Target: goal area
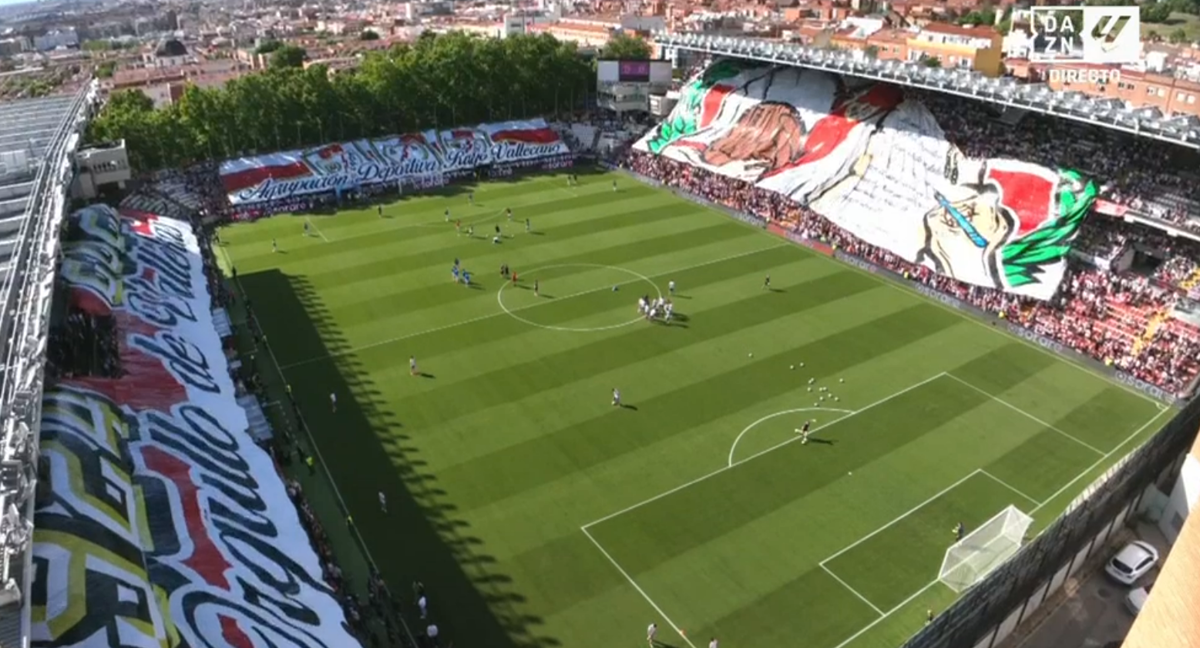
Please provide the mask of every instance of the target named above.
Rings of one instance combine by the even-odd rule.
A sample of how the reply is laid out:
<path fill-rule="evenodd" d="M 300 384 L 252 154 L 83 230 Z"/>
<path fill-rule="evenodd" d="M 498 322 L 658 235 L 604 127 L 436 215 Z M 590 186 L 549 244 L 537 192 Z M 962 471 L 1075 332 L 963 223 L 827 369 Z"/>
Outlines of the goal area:
<path fill-rule="evenodd" d="M 1018 551 L 1026 532 L 1033 522 L 1031 517 L 1013 506 L 1010 506 L 965 536 L 947 550 L 939 574 L 939 580 L 959 594 L 974 585 Z"/>

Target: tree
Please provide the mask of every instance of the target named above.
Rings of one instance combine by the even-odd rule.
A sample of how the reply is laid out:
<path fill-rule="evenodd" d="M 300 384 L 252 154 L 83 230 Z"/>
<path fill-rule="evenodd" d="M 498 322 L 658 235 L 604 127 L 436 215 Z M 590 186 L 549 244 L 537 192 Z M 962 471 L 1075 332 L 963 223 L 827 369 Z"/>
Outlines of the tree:
<path fill-rule="evenodd" d="M 1139 12 L 1142 20 L 1149 23 L 1155 23 L 1159 24 L 1167 22 L 1170 18 L 1171 8 L 1167 3 L 1161 2 L 1149 2 L 1141 5 Z"/>
<path fill-rule="evenodd" d="M 222 88 L 206 89 L 189 86 L 176 103 L 157 110 L 146 96 L 136 91 L 116 91 L 88 129 L 89 142 L 125 139 L 133 167 L 146 170 L 174 167 L 202 160 L 310 146 L 326 143 L 546 115 L 587 105 L 585 99 L 594 91 L 595 73 L 591 61 L 581 56 L 574 43 L 563 43 L 546 34 L 487 39 L 454 33 L 428 36 L 366 55 L 356 73 L 329 76 L 323 66 L 280 66 L 273 63 L 285 46 L 272 51 L 272 64 L 266 71 L 233 79 Z"/>
<path fill-rule="evenodd" d="M 651 46 L 638 36 L 621 33 L 612 36 L 601 52 L 601 58 L 612 60 L 649 60 L 651 56 Z"/>
<path fill-rule="evenodd" d="M 928 68 L 941 68 L 942 64 L 940 59 L 932 57 L 927 57 L 920 59 L 920 64 Z"/>
<path fill-rule="evenodd" d="M 984 9 L 972 11 L 958 19 L 958 24 L 963 25 L 971 24 L 969 25 L 989 26 L 994 24 L 996 20 L 996 13 L 990 8 L 984 8 Z"/>
<path fill-rule="evenodd" d="M 364 41 L 372 41 L 380 39 L 380 35 L 376 32 L 372 30 L 365 30 L 360 33 L 359 40 Z"/>
<path fill-rule="evenodd" d="M 107 61 L 100 64 L 96 69 L 96 76 L 99 78 L 111 78 L 115 72 L 116 62 L 112 61 Z"/>
<path fill-rule="evenodd" d="M 1181 44 L 1188 41 L 1188 34 L 1186 30 L 1182 28 L 1177 28 L 1170 33 L 1168 37 L 1169 41 L 1174 44 Z"/>
<path fill-rule="evenodd" d="M 301 47 L 293 45 L 285 45 L 273 51 L 270 60 L 270 66 L 276 68 L 297 68 L 302 67 L 307 57 L 307 53 L 305 49 Z"/>
<path fill-rule="evenodd" d="M 284 45 L 281 41 L 273 40 L 269 40 L 264 42 L 257 47 L 254 52 L 256 54 L 263 55 L 275 52 L 283 47 Z"/>
<path fill-rule="evenodd" d="M 1193 15 L 1200 15 L 1200 1 L 1196 0 L 1167 0 L 1161 3 L 1167 6 L 1171 12 L 1175 12 Z"/>
<path fill-rule="evenodd" d="M 879 48 L 874 45 L 869 45 L 863 50 L 864 54 L 867 58 L 874 59 L 878 57 L 879 52 Z"/>

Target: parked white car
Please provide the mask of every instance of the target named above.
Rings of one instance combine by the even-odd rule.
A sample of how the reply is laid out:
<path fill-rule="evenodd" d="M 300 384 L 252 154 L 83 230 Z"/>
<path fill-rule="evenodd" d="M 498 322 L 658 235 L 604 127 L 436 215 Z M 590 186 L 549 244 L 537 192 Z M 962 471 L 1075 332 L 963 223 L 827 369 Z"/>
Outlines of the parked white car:
<path fill-rule="evenodd" d="M 1109 577 L 1118 582 L 1125 585 L 1132 585 L 1152 568 L 1159 561 L 1159 555 L 1156 549 L 1148 543 L 1141 541 L 1134 541 L 1128 544 L 1107 563 L 1105 570 Z"/>
<path fill-rule="evenodd" d="M 1137 616 L 1144 606 L 1148 598 L 1152 585 L 1152 584 L 1130 590 L 1125 599 L 1125 606 L 1132 615 Z"/>

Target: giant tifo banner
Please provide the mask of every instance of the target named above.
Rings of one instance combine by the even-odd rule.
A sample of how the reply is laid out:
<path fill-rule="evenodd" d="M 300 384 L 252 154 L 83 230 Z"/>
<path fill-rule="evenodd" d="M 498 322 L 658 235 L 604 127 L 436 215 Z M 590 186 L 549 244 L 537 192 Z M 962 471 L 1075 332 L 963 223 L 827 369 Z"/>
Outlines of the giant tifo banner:
<path fill-rule="evenodd" d="M 70 216 L 61 274 L 72 306 L 93 315 L 112 316 L 119 338 L 120 378 L 65 378 L 44 395 L 41 451 L 49 465 L 49 491 L 35 515 L 32 646 L 50 647 L 202 648 L 321 648 L 359 645 L 345 628 L 343 611 L 322 578 L 321 566 L 271 458 L 247 436 L 247 419 L 236 403 L 229 368 L 211 318 L 211 305 L 197 239 L 188 223 L 91 206 Z"/>
<path fill-rule="evenodd" d="M 1071 243 L 1097 195 L 1096 185 L 1072 170 L 1053 169 L 1010 159 L 968 159 L 953 145 L 924 104 L 906 99 L 897 86 L 843 78 L 810 69 L 765 66 L 750 61 L 720 60 L 689 82 L 672 114 L 636 144 L 635 148 L 750 182 L 804 204 L 862 240 L 961 281 L 1041 299 L 1052 297 L 1061 281 Z"/>
<path fill-rule="evenodd" d="M 235 206 L 381 183 L 396 183 L 405 179 L 456 174 L 489 165 L 508 165 L 568 154 L 569 150 L 558 134 L 540 119 L 504 122 L 442 131 L 428 131 L 369 140 L 365 139 L 313 148 L 228 160 L 221 164 L 219 172 L 230 201 Z"/>

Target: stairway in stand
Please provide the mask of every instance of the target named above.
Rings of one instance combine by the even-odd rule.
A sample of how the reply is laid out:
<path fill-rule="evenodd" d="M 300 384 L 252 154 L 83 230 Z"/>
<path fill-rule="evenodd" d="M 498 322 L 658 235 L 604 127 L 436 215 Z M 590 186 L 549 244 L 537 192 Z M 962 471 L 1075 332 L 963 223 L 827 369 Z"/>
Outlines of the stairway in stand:
<path fill-rule="evenodd" d="M 1190 291 L 1200 285 L 1200 268 L 1198 268 L 1191 276 L 1180 283 L 1180 287 L 1186 291 Z"/>
<path fill-rule="evenodd" d="M 1132 350 L 1135 357 L 1140 354 L 1145 347 L 1154 337 L 1157 332 L 1170 316 L 1168 309 L 1163 309 L 1152 316 L 1148 322 L 1145 330 L 1141 336 L 1135 343 Z"/>

